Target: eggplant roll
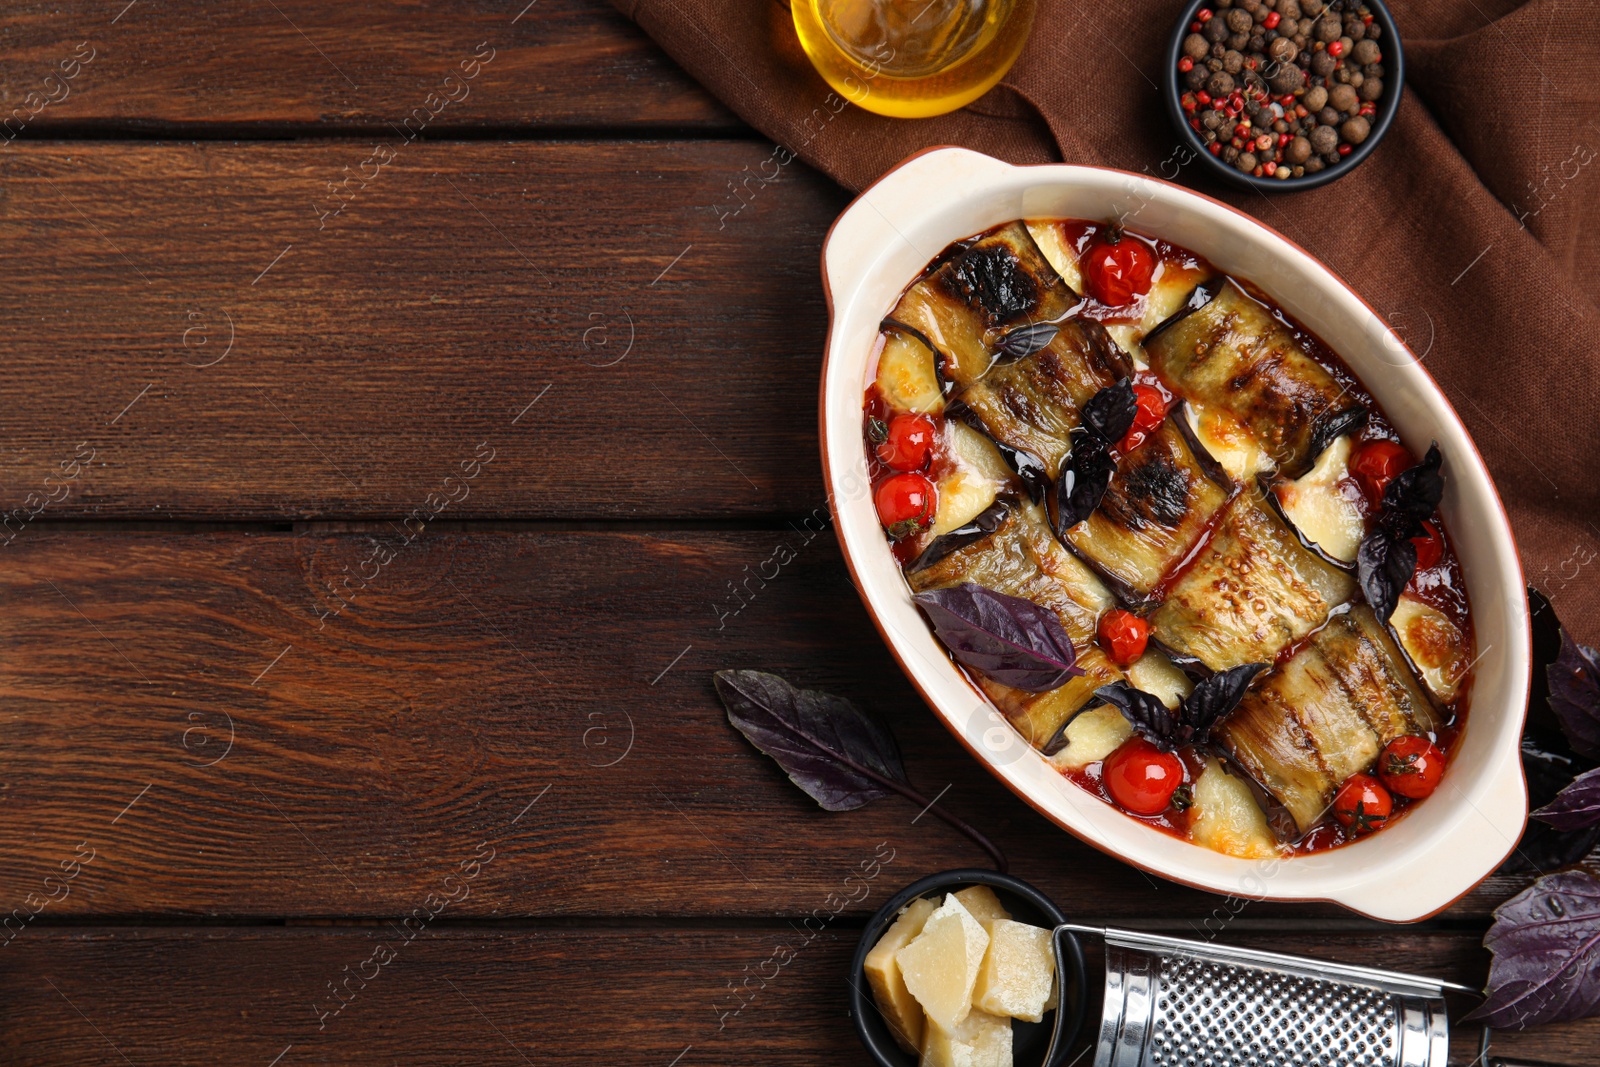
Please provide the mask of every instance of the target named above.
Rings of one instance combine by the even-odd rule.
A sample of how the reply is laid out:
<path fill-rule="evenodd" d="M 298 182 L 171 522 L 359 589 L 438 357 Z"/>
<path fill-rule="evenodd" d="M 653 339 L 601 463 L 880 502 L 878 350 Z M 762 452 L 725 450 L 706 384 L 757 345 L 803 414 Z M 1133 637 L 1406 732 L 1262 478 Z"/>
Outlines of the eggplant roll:
<path fill-rule="evenodd" d="M 1252 488 L 1236 496 L 1207 545 L 1171 587 L 1164 602 L 1149 617 L 1155 637 L 1169 649 L 1216 672 L 1251 662 L 1273 662 L 1282 649 L 1308 635 L 1325 621 L 1333 608 L 1354 598 L 1357 587 L 1352 576 L 1309 551 Z"/>
<path fill-rule="evenodd" d="M 1114 605 L 1110 594 L 1090 569 L 1060 546 L 1047 524 L 1042 510 L 1027 502 L 1006 503 L 1001 514 L 989 513 L 971 529 L 951 533 L 949 541 L 935 540 L 905 573 L 916 593 L 970 581 L 1008 595 L 1023 597 L 1057 613 L 1077 652 L 1077 666 L 1086 672 L 1054 690 L 1034 694 L 1003 686 L 976 674 L 981 688 L 1035 748 L 1043 748 L 1075 713 L 1092 700 L 1095 689 L 1124 677 L 1093 641 L 1099 616 Z"/>
<path fill-rule="evenodd" d="M 1175 411 L 1151 437 L 1121 460 L 1100 505 L 1092 515 L 1066 532 L 1072 549 L 1108 577 L 1129 600 L 1143 600 L 1157 588 L 1168 573 L 1193 550 L 1199 539 L 1210 529 L 1216 512 L 1227 503 L 1232 486 L 1215 479 L 1181 427 L 1182 411 Z"/>
<path fill-rule="evenodd" d="M 1060 464 L 1071 448 L 1070 432 L 1081 423 L 1080 408 L 1101 389 L 1114 385 L 1133 372 L 1131 360 L 1111 339 L 1102 325 L 1091 320 L 1071 320 L 1061 323 L 1058 332 L 1042 350 L 1014 361 L 994 366 L 986 375 L 960 392 L 957 397 L 977 417 L 991 437 L 1003 445 L 1039 458 L 1052 481 L 1058 476 Z"/>
<path fill-rule="evenodd" d="M 999 339 L 1014 327 L 1063 318 L 1079 300 L 1038 248 L 1023 222 L 1004 224 L 970 242 L 953 246 L 903 295 L 890 318 L 919 332 L 942 357 L 939 370 L 946 380 L 961 387 L 981 377 L 992 363 Z"/>
<path fill-rule="evenodd" d="M 1367 411 L 1305 348 L 1281 320 L 1231 279 L 1224 279 L 1210 300 L 1179 313 L 1145 338 L 1143 347 L 1153 369 L 1181 395 L 1195 403 L 1225 410 L 1247 427 L 1288 478 L 1301 476 L 1331 440 L 1362 422 Z"/>
<path fill-rule="evenodd" d="M 1252 687 L 1232 714 L 1216 729 L 1215 736 L 1233 760 L 1289 811 L 1302 835 L 1324 818 L 1340 785 L 1351 775 L 1369 770 L 1386 743 L 1402 735 L 1427 733 L 1438 726 L 1435 710 L 1405 665 L 1391 637 L 1368 606 L 1360 605 L 1335 615 L 1307 644 Z"/>
<path fill-rule="evenodd" d="M 885 322 L 883 330 L 883 346 L 878 353 L 875 380 L 881 396 L 892 412 L 939 413 L 945 408 L 945 398 L 936 368 L 937 355 L 919 333 Z"/>

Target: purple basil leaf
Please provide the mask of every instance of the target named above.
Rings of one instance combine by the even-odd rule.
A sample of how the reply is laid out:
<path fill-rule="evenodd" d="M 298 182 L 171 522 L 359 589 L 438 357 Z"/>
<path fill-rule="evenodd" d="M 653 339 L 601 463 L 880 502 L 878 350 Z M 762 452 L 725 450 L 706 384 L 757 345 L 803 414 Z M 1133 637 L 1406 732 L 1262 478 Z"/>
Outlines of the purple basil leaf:
<path fill-rule="evenodd" d="M 1182 729 L 1178 718 L 1157 696 L 1136 688 L 1123 680 L 1099 688 L 1094 692 L 1097 698 L 1119 709 L 1130 724 L 1143 733 L 1162 749 L 1170 751 L 1183 742 Z"/>
<path fill-rule="evenodd" d="M 1486 1000 L 1465 1018 L 1480 1019 L 1493 1028 L 1518 1030 L 1531 1026 L 1585 1018 L 1600 1014 L 1600 881 L 1584 870 L 1567 870 L 1540 878 L 1535 884 L 1495 910 L 1495 920 L 1483 943 L 1495 955 L 1490 967 Z"/>
<path fill-rule="evenodd" d="M 1443 478 L 1440 472 L 1442 457 L 1437 445 L 1433 443 L 1422 461 L 1397 475 L 1385 488 L 1380 520 L 1397 540 L 1424 536 L 1426 532 L 1422 523 L 1436 512 L 1442 498 Z"/>
<path fill-rule="evenodd" d="M 1211 729 L 1235 709 L 1255 676 L 1268 667 L 1266 663 L 1248 663 L 1213 675 L 1196 684 L 1189 696 L 1181 704 L 1183 724 L 1189 733 L 1187 740 L 1196 744 L 1207 740 Z"/>
<path fill-rule="evenodd" d="M 1580 775 L 1558 794 L 1552 802 L 1532 812 L 1532 816 L 1562 831 L 1573 831 L 1600 824 L 1600 767 Z"/>
<path fill-rule="evenodd" d="M 1064 542 L 1067 531 L 1090 516 L 1099 505 L 1107 490 L 1117 467 L 1106 442 L 1094 434 L 1080 431 L 1073 434 L 1072 451 L 1064 462 L 1056 486 L 1054 530 Z"/>
<path fill-rule="evenodd" d="M 1395 609 L 1399 596 L 1410 581 L 1415 571 L 1417 559 L 1416 547 L 1408 538 L 1397 538 L 1380 520 L 1380 524 L 1363 539 L 1358 550 L 1357 563 L 1358 578 L 1364 596 L 1382 622 L 1387 622 Z"/>
<path fill-rule="evenodd" d="M 713 681 L 731 722 L 754 746 L 774 759 L 793 782 L 829 811 L 852 810 L 891 792 L 838 760 L 840 755 L 889 779 L 902 782 L 907 779 L 895 737 L 881 720 L 839 697 L 816 691 L 798 689 L 774 674 L 746 670 L 716 672 Z"/>
<path fill-rule="evenodd" d="M 1562 628 L 1560 654 L 1547 669 L 1549 688 L 1549 705 L 1559 721 L 1563 732 L 1577 753 L 1590 759 L 1600 759 L 1600 653 L 1578 643 Z"/>
<path fill-rule="evenodd" d="M 925 612 L 942 642 L 959 662 L 1004 685 L 1034 693 L 1057 688 L 1070 677 L 1084 674 L 1075 664 L 1075 651 L 1056 613 L 1026 599 L 1002 594 L 968 581 L 958 585 L 916 594 L 912 599 Z"/>
<path fill-rule="evenodd" d="M 1082 426 L 1108 444 L 1114 444 L 1122 440 L 1131 426 L 1137 412 L 1137 401 L 1131 380 L 1125 377 L 1115 385 L 1101 389 L 1086 402 L 1082 410 Z"/>
<path fill-rule="evenodd" d="M 1560 831 L 1543 821 L 1529 820 L 1514 850 L 1498 869 L 1502 873 L 1542 872 L 1581 861 L 1600 841 L 1600 825 L 1572 831 Z M 1549 739 L 1535 734 L 1530 723 L 1521 740 L 1521 758 L 1531 806 L 1537 807 L 1550 804 L 1577 775 L 1589 768 L 1588 763 L 1576 757 L 1558 732 L 1549 735 Z M 1540 663 L 1553 661 L 1554 653 Z"/>
<path fill-rule="evenodd" d="M 1059 332 L 1060 326 L 1054 323 L 1036 323 L 1011 330 L 1001 338 L 997 345 L 997 349 L 1006 362 L 1022 359 L 1045 348 Z"/>

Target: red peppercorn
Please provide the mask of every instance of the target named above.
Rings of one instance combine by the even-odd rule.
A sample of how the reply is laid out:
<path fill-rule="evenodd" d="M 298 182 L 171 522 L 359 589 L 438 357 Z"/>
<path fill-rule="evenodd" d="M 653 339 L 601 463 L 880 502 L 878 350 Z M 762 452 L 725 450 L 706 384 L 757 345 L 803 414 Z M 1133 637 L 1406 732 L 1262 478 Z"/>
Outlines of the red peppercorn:
<path fill-rule="evenodd" d="M 1222 150 L 1222 146 L 1221 142 L 1213 142 L 1209 147 L 1212 154 L 1220 157 Z"/>
<path fill-rule="evenodd" d="M 1245 64 L 1248 69 L 1255 71 L 1258 67 L 1257 61 L 1254 57 L 1247 59 Z"/>
<path fill-rule="evenodd" d="M 1184 110 L 1193 113 L 1197 108 L 1196 101 L 1192 98 L 1187 98 L 1186 96 L 1182 103 Z"/>
<path fill-rule="evenodd" d="M 1178 62 L 1178 69 L 1182 72 L 1186 73 L 1192 70 L 1194 65 L 1193 61 L 1190 57 L 1186 56 Z"/>
<path fill-rule="evenodd" d="M 1197 131 L 1201 130 L 1201 125 L 1198 118 L 1191 118 L 1189 121 L 1190 126 Z"/>
<path fill-rule="evenodd" d="M 1347 143 L 1345 144 L 1341 144 L 1338 149 L 1338 154 L 1342 156 L 1348 156 L 1353 150 L 1353 146 Z"/>
<path fill-rule="evenodd" d="M 1266 176 L 1271 177 L 1275 175 L 1276 171 L 1276 164 L 1273 162 L 1268 162 L 1263 165 L 1262 170 Z"/>
<path fill-rule="evenodd" d="M 1370 102 L 1364 102 L 1358 110 L 1358 114 L 1362 116 L 1369 116 L 1375 114 L 1376 108 L 1374 103 Z"/>
<path fill-rule="evenodd" d="M 1253 176 L 1260 177 L 1264 176 L 1264 166 L 1258 165 L 1252 172 Z"/>
<path fill-rule="evenodd" d="M 1279 135 L 1278 145 L 1281 147 L 1288 145 L 1292 139 L 1291 135 L 1287 133 Z"/>
<path fill-rule="evenodd" d="M 1209 22 L 1213 16 L 1213 12 L 1209 9 L 1202 8 L 1197 14 L 1197 18 L 1201 23 Z"/>
<path fill-rule="evenodd" d="M 1366 25 L 1370 25 L 1374 20 L 1374 16 L 1370 13 L 1363 16 L 1363 23 Z"/>
<path fill-rule="evenodd" d="M 1280 12 L 1272 11 L 1264 18 L 1263 24 L 1266 29 L 1275 29 L 1279 24 L 1281 20 Z"/>
<path fill-rule="evenodd" d="M 1197 21 L 1190 24 L 1190 31 L 1198 33 L 1202 28 L 1202 23 Z"/>
<path fill-rule="evenodd" d="M 1297 104 L 1294 109 L 1296 117 L 1301 118 L 1307 117 L 1309 113 L 1308 109 L 1303 105 Z"/>
<path fill-rule="evenodd" d="M 1211 104 L 1212 98 L 1208 92 L 1202 89 L 1196 95 L 1197 100 L 1202 104 Z"/>
<path fill-rule="evenodd" d="M 1327 52 L 1331 55 L 1338 57 L 1342 55 L 1344 51 L 1344 44 L 1340 41 L 1336 40 L 1328 44 L 1327 48 Z"/>

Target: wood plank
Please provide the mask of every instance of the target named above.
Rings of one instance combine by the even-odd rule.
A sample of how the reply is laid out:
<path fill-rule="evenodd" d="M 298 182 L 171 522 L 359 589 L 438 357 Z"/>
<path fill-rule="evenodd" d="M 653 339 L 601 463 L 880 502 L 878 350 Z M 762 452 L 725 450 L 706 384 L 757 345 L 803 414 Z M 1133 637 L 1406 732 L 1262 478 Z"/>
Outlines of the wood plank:
<path fill-rule="evenodd" d="M 796 164 L 740 201 L 729 184 L 758 171 L 769 150 L 755 143 L 407 144 L 337 216 L 319 221 L 315 204 L 344 169 L 359 170 L 372 146 L 338 143 L 154 145 L 121 143 L 14 145 L 6 159 L 0 253 L 10 265 L 11 298 L 0 304 L 8 367 L 0 386 L 0 509 L 46 507 L 50 516 L 225 519 L 404 517 L 481 441 L 497 450 L 493 468 L 448 510 L 451 518 L 717 517 L 805 513 L 822 504 L 814 409 L 825 320 L 816 251 L 845 194 Z M 75 480 L 44 482 L 76 454 L 94 457 Z"/>
<path fill-rule="evenodd" d="M 5 106 L 10 112 L 9 132 L 31 137 L 87 127 L 131 127 L 191 135 L 221 126 L 248 137 L 313 123 L 321 133 L 385 130 L 422 106 L 437 112 L 427 123 L 430 132 L 488 127 L 505 128 L 681 126 L 714 131 L 740 130 L 740 123 L 605 0 L 507 0 L 446 3 L 435 0 L 395 5 L 323 5 L 304 0 L 276 0 L 272 4 L 179 2 L 63 6 L 34 1 L 8 8 L 4 39 L 8 57 Z M 465 60 L 473 78 L 444 85 Z M 447 104 L 425 103 L 429 93 L 455 98 Z"/>
<path fill-rule="evenodd" d="M 487 841 L 497 874 L 458 909 L 462 916 L 809 915 L 882 848 L 882 886 L 896 888 L 930 872 L 984 861 L 973 845 L 899 798 L 836 815 L 821 811 L 728 725 L 710 683 L 714 669 L 766 669 L 881 711 L 897 730 L 913 781 L 1002 842 L 1017 872 L 1075 911 L 1133 921 L 1157 912 L 1202 933 L 1247 917 L 1344 916 L 1333 906 L 1234 902 L 1144 876 L 1052 827 L 972 761 L 925 708 L 887 654 L 848 581 L 830 531 L 443 534 L 425 530 L 408 545 L 386 528 L 377 535 L 27 533 L 9 547 L 0 584 L 0 731 L 5 753 L 0 830 L 0 900 L 19 906 L 82 847 L 95 855 L 50 916 L 367 916 L 401 914 Z M 1528 880 L 1492 879 L 1446 914 L 1480 919 Z"/>
<path fill-rule="evenodd" d="M 534 1063 L 747 1064 L 757 1055 L 767 1064 L 869 1063 L 847 1016 L 844 975 L 858 932 L 833 928 L 802 944 L 788 925 L 776 923 L 730 929 L 610 928 L 479 931 L 433 928 L 406 942 L 394 929 L 40 929 L 14 939 L 0 985 L 12 1015 L 4 1041 L 9 1065 L 75 1065 L 177 1064 Z M 1435 932 L 1318 933 L 1280 930 L 1229 938 L 1232 943 L 1366 965 L 1374 962 L 1473 983 L 1481 982 L 1485 965 L 1469 934 Z M 1600 1020 L 1497 1035 L 1495 1052 L 1579 1067 L 1600 1064 Z M 1476 1028 L 1458 1026 L 1451 1062 L 1470 1064 L 1476 1051 Z M 1091 957 L 1089 1019 L 1098 1019 L 1100 964 Z M 744 1010 L 728 990 L 752 975 Z M 784 967 L 768 962 L 782 945 L 794 956 Z M 328 989 L 350 976 L 343 1006 Z"/>

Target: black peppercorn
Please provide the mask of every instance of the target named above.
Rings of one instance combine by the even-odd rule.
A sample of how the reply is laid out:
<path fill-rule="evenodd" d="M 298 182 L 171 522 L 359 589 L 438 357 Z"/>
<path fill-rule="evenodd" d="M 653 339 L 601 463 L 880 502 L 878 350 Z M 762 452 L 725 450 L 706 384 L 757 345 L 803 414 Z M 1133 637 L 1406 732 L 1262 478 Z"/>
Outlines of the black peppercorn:
<path fill-rule="evenodd" d="M 1248 151 L 1243 151 L 1234 162 L 1234 166 L 1241 171 L 1247 173 L 1253 171 L 1258 164 L 1258 160 L 1254 152 Z"/>
<path fill-rule="evenodd" d="M 1213 98 L 1226 96 L 1234 90 L 1235 86 L 1234 78 L 1225 71 L 1219 70 L 1211 74 L 1206 84 L 1206 90 Z"/>
<path fill-rule="evenodd" d="M 1332 125 L 1322 125 L 1313 129 L 1308 139 L 1309 147 L 1321 156 L 1336 151 L 1338 143 L 1338 134 Z"/>
<path fill-rule="evenodd" d="M 1335 70 L 1337 63 L 1336 58 L 1330 55 L 1325 51 L 1315 51 L 1312 56 L 1310 62 L 1310 70 L 1314 74 L 1325 78 Z"/>
<path fill-rule="evenodd" d="M 1246 32 L 1250 30 L 1253 24 L 1253 19 L 1249 12 L 1237 8 L 1227 12 L 1225 19 L 1228 30 L 1235 33 Z"/>
<path fill-rule="evenodd" d="M 1184 39 L 1182 47 L 1183 55 L 1193 60 L 1203 59 L 1209 53 L 1210 44 L 1200 33 L 1190 33 Z"/>
<path fill-rule="evenodd" d="M 1359 106 L 1359 98 L 1356 90 L 1347 84 L 1341 84 L 1333 87 L 1328 93 L 1329 106 L 1338 111 L 1347 113 L 1356 111 Z"/>
<path fill-rule="evenodd" d="M 1223 58 L 1223 69 L 1233 75 L 1238 75 L 1244 68 L 1244 55 L 1236 50 L 1229 49 L 1225 51 Z"/>
<path fill-rule="evenodd" d="M 1325 43 L 1331 43 L 1340 37 L 1342 28 L 1338 20 L 1330 16 L 1324 16 L 1316 21 L 1313 28 L 1313 32 L 1317 39 Z"/>
<path fill-rule="evenodd" d="M 1368 76 L 1363 81 L 1358 90 L 1358 95 L 1362 101 L 1373 102 L 1379 99 L 1383 91 L 1383 79 L 1373 76 Z"/>
<path fill-rule="evenodd" d="M 1306 92 L 1301 102 L 1309 112 L 1314 113 L 1319 111 L 1327 104 L 1328 92 L 1323 86 L 1314 86 Z"/>
<path fill-rule="evenodd" d="M 1285 158 L 1292 164 L 1303 164 L 1311 155 L 1311 145 L 1306 137 L 1293 137 L 1285 151 Z"/>
<path fill-rule="evenodd" d="M 1206 39 L 1212 42 L 1219 42 L 1225 40 L 1229 35 L 1230 31 L 1224 19 L 1214 18 L 1205 23 L 1201 32 Z"/>
<path fill-rule="evenodd" d="M 1350 54 L 1351 62 L 1364 66 L 1378 61 L 1381 52 L 1376 42 L 1368 39 L 1358 39 L 1354 44 Z"/>
<path fill-rule="evenodd" d="M 1203 67 L 1197 66 L 1183 75 L 1186 87 L 1191 91 L 1196 91 L 1202 88 L 1210 75 L 1209 71 Z"/>
<path fill-rule="evenodd" d="M 1365 34 L 1366 39 L 1377 41 L 1381 38 L 1382 32 L 1380 25 L 1375 20 L 1373 23 L 1366 25 Z"/>

